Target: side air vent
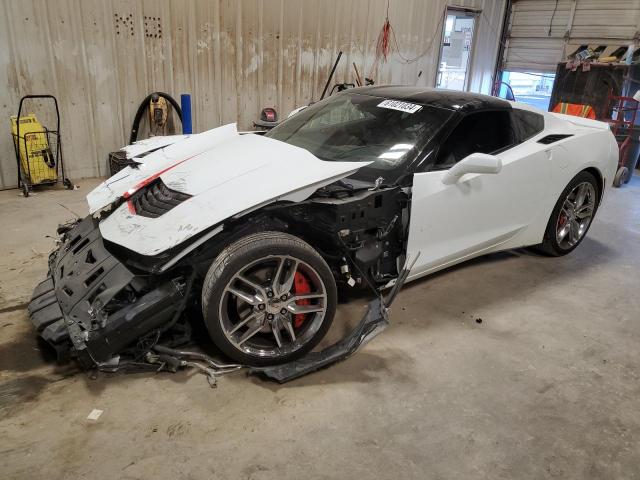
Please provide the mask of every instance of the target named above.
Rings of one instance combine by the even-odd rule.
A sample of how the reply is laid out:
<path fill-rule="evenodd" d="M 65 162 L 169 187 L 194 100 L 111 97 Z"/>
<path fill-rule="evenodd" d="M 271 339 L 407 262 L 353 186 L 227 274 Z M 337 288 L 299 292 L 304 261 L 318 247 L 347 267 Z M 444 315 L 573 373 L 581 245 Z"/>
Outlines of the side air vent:
<path fill-rule="evenodd" d="M 131 200 L 134 208 L 137 215 L 153 218 L 157 218 L 191 197 L 190 195 L 175 191 L 170 189 L 159 178 L 137 192 Z"/>
<path fill-rule="evenodd" d="M 538 140 L 537 143 L 548 145 L 559 141 L 569 137 L 574 136 L 571 134 L 552 134 L 544 137 Z"/>

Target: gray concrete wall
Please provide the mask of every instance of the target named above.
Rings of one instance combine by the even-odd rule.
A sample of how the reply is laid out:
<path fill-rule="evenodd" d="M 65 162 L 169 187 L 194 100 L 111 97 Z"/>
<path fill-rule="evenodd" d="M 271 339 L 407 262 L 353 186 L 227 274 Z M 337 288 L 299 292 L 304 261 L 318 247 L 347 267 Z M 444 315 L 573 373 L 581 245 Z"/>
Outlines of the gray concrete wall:
<path fill-rule="evenodd" d="M 0 134 L 0 188 L 16 185 L 16 168 L 8 117 L 17 113 L 20 96 L 44 92 L 58 96 L 62 114 L 62 136 L 67 172 L 73 179 L 107 174 L 106 154 L 124 145 L 139 102 L 151 91 L 164 91 L 177 98 L 180 93 L 192 93 L 194 128 L 196 132 L 237 121 L 240 128 L 250 128 L 264 106 L 274 106 L 282 116 L 296 107 L 318 99 L 338 50 L 345 52 L 334 80 L 354 82 L 352 62 L 356 62 L 362 75 L 374 77 L 377 83 L 434 85 L 443 15 L 447 0 L 391 0 L 388 14 L 402 55 L 394 54 L 387 63 L 375 63 L 376 39 L 385 19 L 386 0 L 0 0 L 0 83 L 0 116 L 6 123 Z M 482 9 L 471 65 L 470 89 L 489 93 L 505 0 L 459 0 L 455 4 Z M 36 112 L 45 125 L 52 121 L 37 105 L 27 110 Z"/>

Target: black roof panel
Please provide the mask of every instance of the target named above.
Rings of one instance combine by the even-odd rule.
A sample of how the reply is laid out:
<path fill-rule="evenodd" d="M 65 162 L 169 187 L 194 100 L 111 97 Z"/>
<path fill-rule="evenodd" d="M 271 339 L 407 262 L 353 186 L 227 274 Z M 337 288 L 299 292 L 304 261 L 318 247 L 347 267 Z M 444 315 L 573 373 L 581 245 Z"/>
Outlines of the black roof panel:
<path fill-rule="evenodd" d="M 389 99 L 394 99 L 442 108 L 464 112 L 468 112 L 480 109 L 511 109 L 511 104 L 505 100 L 495 97 L 480 94 L 450 90 L 411 86 L 402 86 L 386 85 L 384 86 L 371 86 L 355 88 L 347 90 L 346 93 L 355 93 L 379 97 Z"/>

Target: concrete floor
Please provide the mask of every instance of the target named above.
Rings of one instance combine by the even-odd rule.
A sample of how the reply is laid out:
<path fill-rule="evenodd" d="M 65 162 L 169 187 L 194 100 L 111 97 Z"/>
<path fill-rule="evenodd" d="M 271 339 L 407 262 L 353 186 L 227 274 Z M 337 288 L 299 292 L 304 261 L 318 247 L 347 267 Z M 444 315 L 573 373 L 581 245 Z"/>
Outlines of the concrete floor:
<path fill-rule="evenodd" d="M 173 374 L 100 375 L 93 379 L 71 366 L 57 367 L 42 358 L 23 307 L 37 281 L 42 277 L 56 224 L 73 216 L 65 208 L 85 213 L 84 196 L 96 181 L 82 181 L 80 191 L 47 191 L 25 200 L 15 191 L 0 192 L 1 239 L 0 282 L 0 478 L 132 479 L 143 478 L 211 479 L 358 478 L 625 479 L 640 478 L 640 295 L 640 180 L 632 183 L 611 193 L 582 246 L 565 258 L 551 259 L 521 251 L 491 255 L 406 286 L 393 308 L 392 327 L 350 360 L 282 387 L 240 374 L 220 380 L 217 390 L 210 389 L 202 376 L 193 372 Z M 363 301 L 342 306 L 333 333 L 334 338 L 363 312 Z M 85 419 L 93 408 L 105 411 L 96 422 Z"/>

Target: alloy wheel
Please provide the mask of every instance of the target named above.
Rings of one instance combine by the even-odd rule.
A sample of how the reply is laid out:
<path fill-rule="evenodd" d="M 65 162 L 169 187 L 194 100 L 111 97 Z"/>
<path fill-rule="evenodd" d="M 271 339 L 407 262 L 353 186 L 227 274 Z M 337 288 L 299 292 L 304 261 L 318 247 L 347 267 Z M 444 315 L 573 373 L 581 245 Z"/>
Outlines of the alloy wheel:
<path fill-rule="evenodd" d="M 592 220 L 596 204 L 596 192 L 594 186 L 589 182 L 582 182 L 572 189 L 565 199 L 559 214 L 556 227 L 556 240 L 559 246 L 564 249 L 569 249 L 576 245 L 584 236 Z"/>
<path fill-rule="evenodd" d="M 219 306 L 219 321 L 225 336 L 234 347 L 247 354 L 268 358 L 276 358 L 293 353 L 307 343 L 321 327 L 327 310 L 327 297 L 326 288 L 318 272 L 306 262 L 288 255 L 270 255 L 250 263 L 235 274 L 225 287 Z"/>

